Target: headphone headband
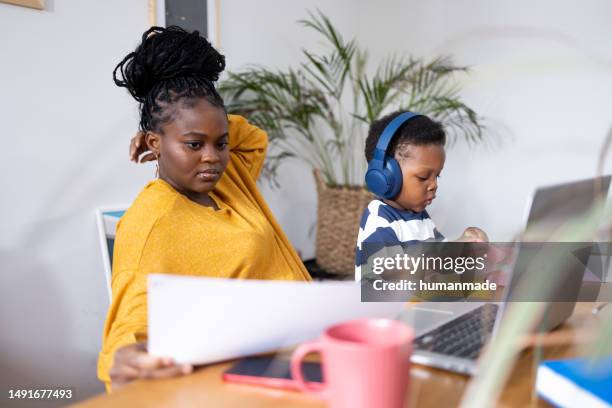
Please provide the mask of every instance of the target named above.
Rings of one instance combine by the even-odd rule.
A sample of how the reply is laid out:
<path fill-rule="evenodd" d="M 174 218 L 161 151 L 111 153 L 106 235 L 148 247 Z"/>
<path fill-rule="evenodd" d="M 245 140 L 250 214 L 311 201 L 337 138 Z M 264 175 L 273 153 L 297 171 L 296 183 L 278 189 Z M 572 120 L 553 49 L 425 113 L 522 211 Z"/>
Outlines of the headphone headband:
<path fill-rule="evenodd" d="M 378 140 L 373 157 L 372 164 L 377 164 L 376 162 L 380 161 L 382 168 L 388 147 L 396 131 L 406 122 L 416 116 L 421 116 L 420 114 L 412 112 L 404 112 L 395 118 L 386 126 Z"/>

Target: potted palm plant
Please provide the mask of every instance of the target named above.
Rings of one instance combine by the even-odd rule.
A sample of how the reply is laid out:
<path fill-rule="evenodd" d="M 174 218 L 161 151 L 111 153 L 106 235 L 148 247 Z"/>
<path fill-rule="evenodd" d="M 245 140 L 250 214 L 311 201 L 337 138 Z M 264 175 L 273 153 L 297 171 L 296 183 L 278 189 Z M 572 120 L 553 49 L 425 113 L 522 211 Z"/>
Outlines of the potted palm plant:
<path fill-rule="evenodd" d="M 316 256 L 318 265 L 332 273 L 353 274 L 354 250 L 360 216 L 372 196 L 364 187 L 363 177 L 367 164 L 364 157 L 363 148 L 368 125 L 385 113 L 399 109 L 421 112 L 441 122 L 449 135 L 449 144 L 462 137 L 469 143 L 481 141 L 483 128 L 481 118 L 460 99 L 458 87 L 452 81 L 455 74 L 467 72 L 467 68 L 454 65 L 448 58 L 442 57 L 427 61 L 416 58 L 393 55 L 386 58 L 371 72 L 369 68 L 367 52 L 361 48 L 355 39 L 345 40 L 327 17 L 319 11 L 299 23 L 321 35 L 326 51 L 318 53 L 303 49 L 304 62 L 284 70 L 275 70 L 257 65 L 230 74 L 220 85 L 220 90 L 225 99 L 230 112 L 241 114 L 269 133 L 270 152 L 262 173 L 275 185 L 278 168 L 285 160 L 296 159 L 304 162 L 313 168 L 318 194 Z"/>

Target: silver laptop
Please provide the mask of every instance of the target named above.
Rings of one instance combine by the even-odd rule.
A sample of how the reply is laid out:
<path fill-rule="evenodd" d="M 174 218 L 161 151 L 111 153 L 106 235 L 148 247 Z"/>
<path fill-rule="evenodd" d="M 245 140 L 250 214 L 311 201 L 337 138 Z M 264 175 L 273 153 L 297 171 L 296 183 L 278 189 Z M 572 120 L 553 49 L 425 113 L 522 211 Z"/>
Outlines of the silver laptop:
<path fill-rule="evenodd" d="M 414 351 L 411 358 L 414 363 L 436 367 L 465 374 L 474 374 L 476 367 L 476 361 L 485 344 L 494 336 L 503 314 L 506 301 L 512 298 L 513 283 L 507 286 L 503 302 L 498 303 L 450 302 L 429 302 L 417 304 L 403 313 L 400 319 L 411 325 L 415 331 Z M 592 208 L 597 199 L 607 197 L 611 176 L 596 178 L 539 188 L 528 202 L 528 212 L 524 236 L 546 233 L 550 234 L 567 221 L 587 214 Z M 551 330 L 563 323 L 573 312 L 586 266 L 578 262 L 574 262 L 573 270 L 569 274 L 575 282 L 566 282 L 553 290 L 566 292 L 551 294 L 551 299 L 571 299 L 571 301 L 555 302 L 548 302 L 546 316 L 539 326 L 539 330 Z M 511 272 L 512 282 L 524 271 L 525 257 L 524 251 L 518 251 Z"/>

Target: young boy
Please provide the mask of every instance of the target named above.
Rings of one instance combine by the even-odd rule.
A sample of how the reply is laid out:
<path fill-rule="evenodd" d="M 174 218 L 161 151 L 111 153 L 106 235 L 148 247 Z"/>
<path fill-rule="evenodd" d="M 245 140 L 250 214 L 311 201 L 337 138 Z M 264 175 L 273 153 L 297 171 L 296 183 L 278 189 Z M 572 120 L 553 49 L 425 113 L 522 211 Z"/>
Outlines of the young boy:
<path fill-rule="evenodd" d="M 364 243 L 369 244 L 389 246 L 414 242 L 446 240 L 438 230 L 425 209 L 436 197 L 438 186 L 438 179 L 444 166 L 445 158 L 444 146 L 446 139 L 445 133 L 441 125 L 426 116 L 420 115 L 407 120 L 397 129 L 386 151 L 387 156 L 395 158 L 401 170 L 402 186 L 398 194 L 390 199 L 378 198 L 370 202 L 361 219 L 356 252 L 356 281 L 361 279 L 361 266 L 367 262 L 366 254 L 362 251 Z M 387 125 L 404 112 L 399 111 L 390 114 L 372 123 L 366 140 L 365 155 L 368 162 L 372 161 L 379 138 Z M 460 241 L 483 242 L 489 241 L 486 234 L 477 227 L 468 227 L 459 239 Z"/>

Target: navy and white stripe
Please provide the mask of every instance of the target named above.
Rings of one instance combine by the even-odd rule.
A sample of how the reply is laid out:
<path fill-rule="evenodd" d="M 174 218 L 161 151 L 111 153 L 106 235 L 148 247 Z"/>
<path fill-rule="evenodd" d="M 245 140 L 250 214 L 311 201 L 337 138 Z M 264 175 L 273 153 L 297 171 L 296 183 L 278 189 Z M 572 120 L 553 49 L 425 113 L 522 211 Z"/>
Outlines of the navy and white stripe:
<path fill-rule="evenodd" d="M 368 250 L 370 254 L 378 248 L 386 247 L 414 242 L 433 241 L 444 241 L 444 237 L 436 228 L 428 213 L 424 210 L 418 213 L 407 210 L 399 210 L 377 199 L 370 202 L 362 217 L 357 242 L 355 268 L 356 281 L 360 279 L 361 265 L 367 263 L 367 259 L 362 249 L 364 243 L 368 244 Z"/>

